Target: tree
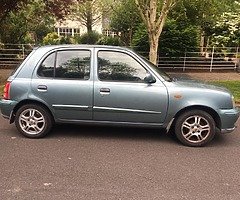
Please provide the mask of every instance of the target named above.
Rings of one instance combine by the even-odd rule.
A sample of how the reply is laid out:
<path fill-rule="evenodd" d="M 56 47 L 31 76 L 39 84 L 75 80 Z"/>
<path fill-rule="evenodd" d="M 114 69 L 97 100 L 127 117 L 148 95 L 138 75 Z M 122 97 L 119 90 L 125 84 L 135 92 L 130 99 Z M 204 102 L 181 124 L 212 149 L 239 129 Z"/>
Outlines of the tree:
<path fill-rule="evenodd" d="M 182 9 L 185 15 L 191 24 L 198 26 L 200 29 L 200 50 L 204 56 L 205 53 L 204 48 L 208 46 L 211 42 L 210 40 L 212 35 L 214 34 L 214 30 L 213 28 L 216 24 L 222 14 L 227 11 L 230 10 L 234 9 L 234 4 L 235 0 L 182 0 L 182 4 L 180 5 L 179 3 L 178 10 L 182 5 Z M 178 15 L 179 11 L 180 10 L 177 11 L 175 16 Z"/>
<path fill-rule="evenodd" d="M 112 14 L 110 20 L 110 26 L 112 30 L 117 32 L 121 32 L 121 36 L 120 34 L 121 39 L 127 46 L 131 45 L 134 32 L 137 30 L 139 24 L 142 22 L 141 17 L 137 9 L 135 2 L 135 0 L 124 0 L 114 6 Z"/>
<path fill-rule="evenodd" d="M 112 0 L 87 0 L 85 1 L 80 1 L 75 4 L 72 9 L 73 14 L 72 14 L 74 18 L 75 18 L 83 24 L 87 28 L 87 32 L 90 33 L 93 31 L 93 26 L 95 25 L 102 19 L 103 13 L 108 13 Z"/>
<path fill-rule="evenodd" d="M 27 3 L 29 1 L 27 0 L 10 0 L 12 1 L 6 0 L 1 0 L 0 3 L 0 23 L 4 22 L 3 21 L 11 11 L 13 11 L 19 9 L 20 6 Z"/>
<path fill-rule="evenodd" d="M 160 51 L 159 55 L 164 56 L 184 56 L 185 51 L 191 51 L 197 49 L 199 40 L 199 30 L 196 26 L 178 21 L 174 19 L 168 18 L 163 28 L 163 30 L 161 36 L 159 40 L 159 51 Z M 133 37 L 133 41 L 134 49 L 136 50 L 143 55 L 146 56 L 145 52 L 149 52 L 149 48 L 148 35 L 145 25 L 143 24 L 139 26 Z"/>
<path fill-rule="evenodd" d="M 63 19 L 70 10 L 70 7 L 73 2 L 76 2 L 76 0 L 23 0 L 21 1 L 1 1 L 0 5 L 4 5 L 4 7 L 0 7 L 0 10 L 9 11 L 5 15 L 1 14 L 0 15 L 2 22 L 0 25 L 0 41 L 4 43 L 41 43 L 42 39 L 49 33 L 53 31 L 55 19 Z M 80 4 L 84 0 L 77 0 Z"/>
<path fill-rule="evenodd" d="M 157 62 L 158 47 L 159 39 L 160 36 L 168 14 L 169 12 L 174 6 L 178 0 L 165 0 L 161 1 L 155 0 L 135 0 L 135 2 L 142 18 L 144 23 L 147 28 L 149 43 L 150 43 L 150 47 L 149 58 L 152 63 L 156 64 Z M 160 14 L 159 12 L 160 9 Z"/>
<path fill-rule="evenodd" d="M 234 2 L 234 9 L 231 10 L 227 12 L 225 12 L 221 15 L 213 28 L 214 32 L 212 36 L 211 41 L 212 45 L 215 45 L 224 47 L 228 47 L 239 46 L 240 44 L 240 29 L 239 31 L 240 25 L 240 18 L 239 14 L 240 10 L 240 3 L 236 2 Z"/>
<path fill-rule="evenodd" d="M 45 5 L 46 12 L 54 14 L 57 18 L 61 19 L 64 18 L 65 15 L 68 14 L 72 4 L 76 2 L 76 1 L 80 3 L 84 2 L 86 0 L 44 0 L 42 1 L 46 4 Z M 28 0 L 1 0 L 0 3 L 0 22 L 1 24 L 12 11 L 17 11 L 24 8 L 24 6 L 25 6 L 32 3 L 34 1 Z"/>
<path fill-rule="evenodd" d="M 53 15 L 49 13 L 46 13 L 46 8 L 43 0 L 36 0 L 24 6 L 16 12 L 10 12 L 7 17 L 4 21 L 4 23 L 0 24 L 0 38 L 1 42 L 6 43 L 39 43 L 48 32 L 52 32 L 55 21 Z"/>

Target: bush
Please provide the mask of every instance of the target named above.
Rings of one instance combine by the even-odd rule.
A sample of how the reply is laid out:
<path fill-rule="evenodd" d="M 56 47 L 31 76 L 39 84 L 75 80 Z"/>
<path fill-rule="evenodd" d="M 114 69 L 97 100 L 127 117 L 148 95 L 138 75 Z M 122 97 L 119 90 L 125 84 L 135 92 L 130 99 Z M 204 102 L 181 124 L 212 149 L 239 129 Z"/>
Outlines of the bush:
<path fill-rule="evenodd" d="M 78 39 L 77 43 L 84 44 L 96 44 L 100 37 L 100 35 L 96 32 L 89 32 L 91 33 L 86 33 L 80 36 Z"/>
<path fill-rule="evenodd" d="M 97 44 L 102 45 L 108 45 L 117 46 L 121 46 L 121 42 L 119 38 L 117 37 L 102 36 L 98 41 Z"/>
<path fill-rule="evenodd" d="M 159 46 L 159 50 L 160 54 L 166 56 L 184 56 L 186 50 L 187 51 L 194 51 L 197 49 L 199 41 L 199 34 L 200 36 L 199 30 L 196 26 L 190 25 L 181 24 L 175 20 L 168 20 L 163 30 L 160 40 Z"/>
<path fill-rule="evenodd" d="M 174 20 L 169 19 L 166 23 L 163 29 L 163 31 L 160 37 L 159 44 L 159 52 L 161 55 L 174 56 L 179 56 L 184 55 L 185 51 L 191 51 L 195 49 L 193 48 L 197 48 L 199 39 L 199 30 L 196 26 L 190 25 L 185 25 L 180 23 L 175 20 Z M 134 33 L 132 45 L 135 50 L 140 52 L 149 52 L 149 47 L 148 34 L 146 28 L 142 23 L 138 28 L 136 32 Z"/>
<path fill-rule="evenodd" d="M 51 45 L 60 44 L 61 40 L 61 39 L 56 32 L 51 32 L 53 33 L 48 33 L 43 39 L 43 45 Z"/>
<path fill-rule="evenodd" d="M 57 36 L 59 35 L 55 32 L 51 32 L 53 33 L 46 34 L 48 35 L 44 37 L 43 40 L 42 44 L 45 45 L 50 45 L 65 44 L 74 44 L 76 43 L 75 38 L 68 36 Z"/>
<path fill-rule="evenodd" d="M 150 46 L 149 48 L 148 35 L 146 28 L 144 24 L 140 24 L 137 29 L 133 36 L 132 43 L 133 48 L 137 51 L 145 52 L 149 52 Z"/>
<path fill-rule="evenodd" d="M 73 37 L 65 36 L 66 37 L 61 37 L 60 40 L 60 44 L 75 44 L 75 39 Z"/>

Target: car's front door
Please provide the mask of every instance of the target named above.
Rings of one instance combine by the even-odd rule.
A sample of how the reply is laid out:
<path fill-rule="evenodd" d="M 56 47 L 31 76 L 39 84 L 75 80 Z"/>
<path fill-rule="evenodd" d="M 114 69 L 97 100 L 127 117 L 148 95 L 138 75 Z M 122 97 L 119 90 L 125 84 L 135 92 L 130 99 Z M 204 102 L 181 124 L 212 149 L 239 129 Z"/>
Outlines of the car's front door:
<path fill-rule="evenodd" d="M 151 84 L 145 82 L 144 79 L 149 72 L 135 57 L 125 52 L 117 51 L 98 50 L 95 55 L 98 61 L 96 64 L 97 68 L 95 72 L 94 89 L 93 119 L 99 121 L 137 123 L 145 123 L 162 124 L 166 116 L 168 102 L 167 91 L 165 86 L 160 80 L 156 80 L 156 82 Z"/>
<path fill-rule="evenodd" d="M 61 50 L 55 51 L 50 54 L 43 60 L 38 69 L 35 76 L 32 80 L 32 94 L 34 99 L 38 99 L 48 105 L 52 109 L 57 120 L 92 120 L 92 109 L 93 87 L 93 81 L 90 76 L 91 72 L 91 51 L 82 49 L 67 49 L 65 50 Z"/>

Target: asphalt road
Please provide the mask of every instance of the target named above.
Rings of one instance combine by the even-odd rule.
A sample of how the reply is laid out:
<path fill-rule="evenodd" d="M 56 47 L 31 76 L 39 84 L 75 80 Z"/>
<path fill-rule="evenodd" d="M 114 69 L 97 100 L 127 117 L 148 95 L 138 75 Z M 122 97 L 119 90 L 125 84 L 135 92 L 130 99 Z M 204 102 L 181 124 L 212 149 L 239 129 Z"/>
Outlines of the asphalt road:
<path fill-rule="evenodd" d="M 158 199 L 177 200 L 181 199 L 192 200 L 197 199 L 240 200 L 240 128 L 229 135 L 217 135 L 214 141 L 205 148 L 192 148 L 183 146 L 165 134 L 162 130 L 150 129 L 121 128 L 57 125 L 49 136 L 43 139 L 28 139 L 19 135 L 14 125 L 10 125 L 1 116 L 0 121 L 0 199 L 4 200 L 9 199 L 42 199 L 46 200 L 67 199 Z"/>

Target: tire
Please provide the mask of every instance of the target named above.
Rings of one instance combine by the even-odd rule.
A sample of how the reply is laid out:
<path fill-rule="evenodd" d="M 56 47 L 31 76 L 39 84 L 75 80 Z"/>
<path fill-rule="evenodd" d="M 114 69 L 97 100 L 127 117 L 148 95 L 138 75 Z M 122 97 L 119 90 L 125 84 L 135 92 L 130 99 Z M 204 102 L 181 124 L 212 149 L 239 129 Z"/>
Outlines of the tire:
<path fill-rule="evenodd" d="M 203 146 L 210 142 L 214 137 L 215 136 L 216 128 L 215 122 L 211 115 L 204 111 L 200 110 L 191 110 L 185 112 L 179 116 L 176 120 L 175 127 L 175 133 L 179 141 L 186 146 L 197 147 Z"/>
<path fill-rule="evenodd" d="M 28 104 L 21 107 L 20 107 L 16 113 L 15 124 L 19 132 L 26 137 L 31 138 L 41 138 L 43 137 L 50 132 L 51 129 L 53 124 L 52 120 L 52 116 L 50 114 L 44 107 L 34 104 Z"/>

